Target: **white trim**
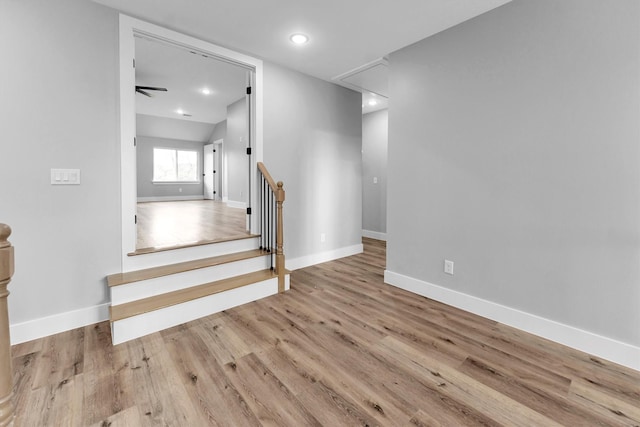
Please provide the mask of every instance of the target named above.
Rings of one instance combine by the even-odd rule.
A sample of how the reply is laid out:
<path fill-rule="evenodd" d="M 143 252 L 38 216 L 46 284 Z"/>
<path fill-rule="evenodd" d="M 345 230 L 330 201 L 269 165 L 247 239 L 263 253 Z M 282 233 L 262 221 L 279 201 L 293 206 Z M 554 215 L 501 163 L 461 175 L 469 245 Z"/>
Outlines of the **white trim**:
<path fill-rule="evenodd" d="M 238 288 L 200 298 L 128 318 L 112 322 L 112 341 L 115 345 L 158 331 L 213 314 L 228 309 L 264 298 L 278 293 L 278 282 L 276 277 Z"/>
<path fill-rule="evenodd" d="M 93 324 L 104 321 L 109 319 L 109 303 L 103 304 L 35 319 L 20 323 L 10 325 L 11 344 L 13 345 L 25 342 Z"/>
<path fill-rule="evenodd" d="M 150 182 L 154 185 L 160 185 L 158 186 L 166 185 L 172 185 L 176 186 L 181 185 L 196 185 L 201 184 L 204 182 L 202 181 L 153 181 L 153 180 Z"/>
<path fill-rule="evenodd" d="M 138 203 L 143 202 L 149 202 L 172 201 L 181 201 L 200 200 L 204 200 L 204 196 L 200 195 L 196 195 L 192 196 L 166 196 L 144 197 L 138 197 L 137 200 Z"/>
<path fill-rule="evenodd" d="M 366 230 L 362 229 L 362 236 L 364 237 L 385 241 L 387 240 L 387 236 L 386 233 L 374 231 Z"/>
<path fill-rule="evenodd" d="M 266 255 L 239 260 L 233 262 L 185 271 L 164 276 L 128 283 L 110 287 L 111 305 L 115 306 L 138 300 L 193 287 L 206 283 L 211 282 L 213 278 L 217 281 L 245 274 L 269 269 L 271 259 Z"/>
<path fill-rule="evenodd" d="M 236 201 L 228 200 L 224 202 L 226 203 L 228 207 L 246 209 L 247 205 L 246 202 Z"/>
<path fill-rule="evenodd" d="M 635 346 L 528 313 L 436 285 L 387 270 L 385 270 L 384 281 L 389 284 L 484 317 L 593 355 L 640 371 L 640 347 Z"/>
<path fill-rule="evenodd" d="M 171 264 L 217 256 L 225 254 L 241 252 L 259 248 L 258 236 L 249 238 L 220 242 L 209 244 L 186 247 L 131 256 L 128 265 L 130 269 L 121 271 L 126 272 L 155 267 Z"/>
<path fill-rule="evenodd" d="M 344 80 L 348 78 L 358 74 L 363 73 L 379 65 L 382 65 L 388 68 L 389 64 L 385 58 L 380 58 L 375 60 L 348 71 L 332 78 L 332 82 L 339 84 L 355 91 L 363 93 L 371 91 L 355 84 Z M 375 93 L 378 95 L 387 98 L 388 94 L 387 95 L 379 93 Z"/>
<path fill-rule="evenodd" d="M 295 270 L 341 258 L 358 254 L 363 252 L 363 244 L 356 244 L 356 245 L 344 247 L 333 250 L 323 252 L 304 256 L 293 259 L 286 259 L 286 268 L 290 270 Z"/>
<path fill-rule="evenodd" d="M 257 162 L 262 161 L 263 127 L 263 64 L 262 60 L 246 55 L 146 22 L 121 14 L 119 23 L 120 121 L 121 183 L 121 268 L 123 272 L 133 270 L 132 259 L 127 254 L 135 251 L 136 241 L 136 228 L 134 220 L 137 200 L 136 187 L 136 164 L 135 149 L 133 143 L 135 135 L 135 93 L 132 89 L 135 85 L 135 72 L 133 66 L 133 60 L 135 52 L 134 34 L 139 34 L 193 50 L 202 52 L 208 55 L 253 71 L 255 76 L 254 99 L 253 105 L 255 109 L 252 116 L 254 121 L 252 144 L 255 148 L 255 156 L 252 156 L 252 174 L 257 168 Z M 251 205 L 257 206 L 257 191 L 253 191 Z M 258 221 L 254 219 L 254 230 Z"/>

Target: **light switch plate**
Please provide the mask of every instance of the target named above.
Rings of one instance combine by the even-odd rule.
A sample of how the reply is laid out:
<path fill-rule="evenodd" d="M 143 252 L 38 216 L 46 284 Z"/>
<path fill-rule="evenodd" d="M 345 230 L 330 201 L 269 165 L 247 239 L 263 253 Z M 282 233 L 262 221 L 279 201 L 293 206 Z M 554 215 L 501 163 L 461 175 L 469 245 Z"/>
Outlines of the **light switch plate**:
<path fill-rule="evenodd" d="M 80 185 L 80 169 L 55 169 L 51 168 L 51 185 Z"/>

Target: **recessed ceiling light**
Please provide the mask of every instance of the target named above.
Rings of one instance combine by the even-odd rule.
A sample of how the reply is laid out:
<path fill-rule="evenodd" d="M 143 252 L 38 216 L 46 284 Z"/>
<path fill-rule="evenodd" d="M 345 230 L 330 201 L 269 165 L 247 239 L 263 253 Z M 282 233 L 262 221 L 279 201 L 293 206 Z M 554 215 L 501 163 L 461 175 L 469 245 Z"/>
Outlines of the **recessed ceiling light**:
<path fill-rule="evenodd" d="M 301 45 L 305 44 L 309 41 L 309 37 L 305 35 L 300 33 L 297 33 L 290 36 L 291 43 L 292 42 L 297 45 Z"/>
<path fill-rule="evenodd" d="M 373 106 L 377 105 L 377 101 L 375 100 L 370 100 L 369 102 L 368 100 L 368 104 L 369 106 Z"/>
<path fill-rule="evenodd" d="M 209 95 L 211 94 L 211 90 L 207 88 L 203 88 L 201 91 L 201 93 L 205 95 Z"/>
<path fill-rule="evenodd" d="M 192 115 L 188 113 L 181 109 L 177 109 L 176 111 L 175 109 L 175 113 L 185 117 L 192 117 Z"/>

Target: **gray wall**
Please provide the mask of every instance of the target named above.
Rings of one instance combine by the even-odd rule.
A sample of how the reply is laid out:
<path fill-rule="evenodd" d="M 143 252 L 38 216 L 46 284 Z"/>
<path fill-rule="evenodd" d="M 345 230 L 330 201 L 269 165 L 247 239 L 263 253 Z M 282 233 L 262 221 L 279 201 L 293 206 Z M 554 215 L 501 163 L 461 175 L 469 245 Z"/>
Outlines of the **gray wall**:
<path fill-rule="evenodd" d="M 361 94 L 266 62 L 264 72 L 264 149 L 264 162 L 274 179 L 284 181 L 286 196 L 284 208 L 285 255 L 290 259 L 354 245 L 361 243 L 362 216 Z M 320 233 L 326 233 L 326 242 L 320 243 Z"/>
<path fill-rule="evenodd" d="M 63 0 L 53 3 L 46 0 L 0 1 L 0 50 L 4 59 L 0 68 L 0 198 L 0 220 L 14 228 L 11 240 L 15 247 L 16 274 L 9 288 L 10 323 L 14 324 L 63 312 L 89 307 L 108 302 L 105 275 L 120 270 L 120 187 L 118 124 L 118 20 L 116 12 L 91 2 L 75 0 Z M 80 168 L 81 186 L 50 186 L 50 168 Z"/>
<path fill-rule="evenodd" d="M 244 97 L 227 107 L 226 134 L 223 145 L 224 164 L 226 165 L 227 169 L 224 175 L 227 179 L 227 193 L 223 195 L 228 197 L 229 201 L 244 202 L 248 202 L 248 192 L 249 172 L 248 157 L 246 153 L 246 149 L 248 145 L 247 134 L 248 129 L 246 100 Z"/>
<path fill-rule="evenodd" d="M 362 164 L 363 169 L 362 222 L 363 230 L 381 233 L 386 233 L 387 187 L 387 155 L 388 133 L 388 110 L 386 109 L 362 115 Z M 378 179 L 374 184 L 374 177 Z"/>
<path fill-rule="evenodd" d="M 213 132 L 209 140 L 212 143 L 220 139 L 222 139 L 226 138 L 227 121 L 225 119 L 224 121 L 217 123 L 214 128 Z"/>
<path fill-rule="evenodd" d="M 640 3 L 634 0 L 607 2 L 596 0 L 518 0 L 390 55 L 390 81 L 388 199 L 388 270 L 635 345 L 640 345 L 640 125 Z M 455 261 L 455 277 L 443 274 L 443 259 Z"/>
<path fill-rule="evenodd" d="M 137 141 L 136 159 L 137 167 L 137 197 L 170 197 L 203 196 L 203 183 L 201 178 L 203 167 L 203 149 L 204 143 L 195 141 L 182 141 L 173 139 L 152 137 L 138 136 Z M 164 148 L 170 148 L 194 151 L 198 152 L 198 175 L 200 182 L 196 184 L 188 183 L 164 184 L 153 184 L 153 147 Z"/>
<path fill-rule="evenodd" d="M 0 136 L 0 182 L 17 185 L 0 185 L 0 221 L 10 224 L 15 232 L 10 239 L 16 247 L 16 273 L 10 287 L 10 321 L 12 325 L 85 308 L 89 314 L 95 306 L 109 302 L 105 276 L 120 270 L 120 161 L 118 103 L 118 14 L 114 11 L 84 0 L 25 0 L 21 1 L 0 1 L 0 50 L 7 59 L 0 69 Z M 289 258 L 360 243 L 361 225 L 361 111 L 359 94 L 267 63 L 265 67 L 265 159 L 275 178 L 284 180 L 287 186 L 285 246 Z M 80 168 L 82 173 L 82 184 L 78 186 L 50 186 L 50 168 Z M 319 232 L 327 232 L 327 243 L 319 245 Z"/>

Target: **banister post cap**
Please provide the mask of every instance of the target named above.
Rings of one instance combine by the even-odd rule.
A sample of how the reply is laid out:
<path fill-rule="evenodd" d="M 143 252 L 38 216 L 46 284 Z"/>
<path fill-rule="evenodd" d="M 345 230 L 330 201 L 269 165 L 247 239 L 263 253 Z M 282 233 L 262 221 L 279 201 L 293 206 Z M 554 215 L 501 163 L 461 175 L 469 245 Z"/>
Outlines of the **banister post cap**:
<path fill-rule="evenodd" d="M 284 187 L 283 186 L 283 182 L 282 181 L 278 181 L 277 183 L 277 187 L 280 188 Z"/>
<path fill-rule="evenodd" d="M 11 246 L 11 245 L 8 241 L 9 236 L 10 236 L 12 231 L 10 227 L 8 225 L 0 223 L 0 248 Z"/>

